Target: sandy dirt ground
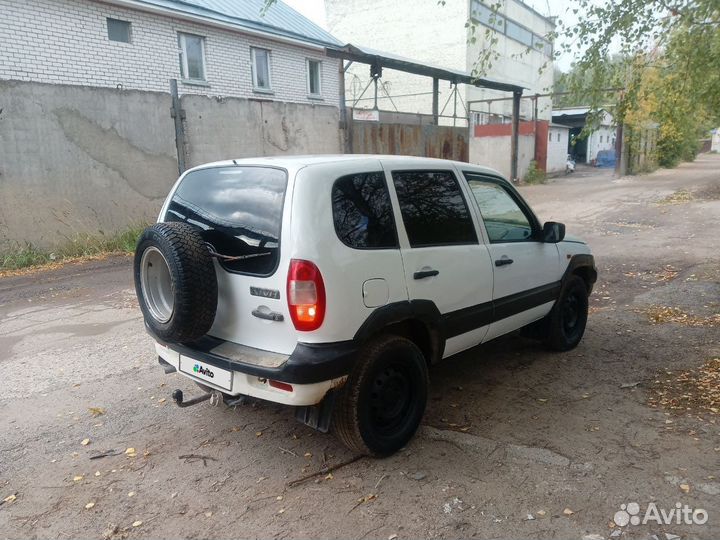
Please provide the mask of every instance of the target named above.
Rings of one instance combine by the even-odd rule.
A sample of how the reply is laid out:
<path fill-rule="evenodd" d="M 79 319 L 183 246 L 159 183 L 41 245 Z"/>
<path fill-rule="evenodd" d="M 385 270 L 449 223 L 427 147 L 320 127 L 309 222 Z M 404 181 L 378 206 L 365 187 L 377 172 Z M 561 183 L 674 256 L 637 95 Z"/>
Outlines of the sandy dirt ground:
<path fill-rule="evenodd" d="M 701 156 L 696 162 L 644 176 L 614 179 L 610 172 L 590 171 L 521 189 L 542 219 L 565 221 L 569 233 L 586 238 L 596 254 L 600 278 L 591 300 L 591 313 L 585 338 L 578 348 L 565 354 L 552 353 L 514 334 L 447 360 L 431 370 L 431 397 L 421 431 L 406 448 L 386 460 L 361 459 L 327 474 L 321 471 L 354 457 L 334 439 L 296 423 L 291 410 L 267 403 L 215 408 L 206 403 L 183 410 L 171 404 L 170 392 L 177 387 L 194 396 L 198 389 L 184 377 L 162 373 L 144 330 L 132 287 L 131 258 L 118 257 L 0 280 L 0 538 L 447 538 L 673 538 L 720 538 L 720 436 L 715 359 L 720 355 L 720 156 Z M 650 502 L 669 513 L 677 503 L 706 511 L 707 523 L 613 525 L 614 514 L 630 503 L 637 503 L 642 518 Z M 291 481 L 313 473 L 321 474 L 296 485 Z"/>

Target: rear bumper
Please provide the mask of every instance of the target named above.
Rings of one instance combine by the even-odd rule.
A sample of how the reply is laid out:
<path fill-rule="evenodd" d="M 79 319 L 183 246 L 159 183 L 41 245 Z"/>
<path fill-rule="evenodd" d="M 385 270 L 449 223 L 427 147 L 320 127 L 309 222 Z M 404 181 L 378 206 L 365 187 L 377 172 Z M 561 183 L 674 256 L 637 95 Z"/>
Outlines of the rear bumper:
<path fill-rule="evenodd" d="M 186 376 L 202 384 L 213 387 L 211 383 L 180 371 L 180 355 L 233 372 L 231 390 L 217 388 L 231 395 L 247 395 L 281 403 L 300 406 L 318 403 L 328 390 L 343 383 L 354 362 L 356 347 L 353 341 L 324 344 L 298 344 L 291 355 L 285 356 L 237 345 L 231 354 L 227 354 L 229 342 L 216 338 L 206 336 L 191 344 L 166 343 L 149 332 L 156 342 L 156 351 L 159 357 Z M 269 379 L 292 384 L 294 391 L 288 392 L 271 387 L 268 383 Z"/>

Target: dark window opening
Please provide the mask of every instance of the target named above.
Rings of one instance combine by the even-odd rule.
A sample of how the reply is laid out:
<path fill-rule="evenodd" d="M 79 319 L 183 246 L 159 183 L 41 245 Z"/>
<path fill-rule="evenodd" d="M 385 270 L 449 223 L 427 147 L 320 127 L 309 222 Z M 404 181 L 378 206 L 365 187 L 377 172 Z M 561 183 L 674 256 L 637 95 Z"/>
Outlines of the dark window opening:
<path fill-rule="evenodd" d="M 203 238 L 215 252 L 232 257 L 240 257 L 235 260 L 217 259 L 227 271 L 269 276 L 277 269 L 280 253 L 280 235 L 283 206 L 288 177 L 284 170 L 266 167 L 231 166 L 202 169 L 186 174 L 172 198 L 165 216 L 165 221 L 180 221 L 189 223 L 199 228 Z"/>
<path fill-rule="evenodd" d="M 130 43 L 131 41 L 131 22 L 111 18 L 107 18 L 107 27 L 108 39 L 111 41 Z"/>
<path fill-rule="evenodd" d="M 383 172 L 375 172 L 349 175 L 336 180 L 332 190 L 332 200 L 334 224 L 337 235 L 343 243 L 353 248 L 372 249 L 398 248 L 397 236 L 389 194 Z"/>
<path fill-rule="evenodd" d="M 469 211 L 454 174 L 449 171 L 399 171 L 392 174 L 400 206 L 403 219 L 411 247 L 447 245 L 477 244 L 477 237 Z"/>

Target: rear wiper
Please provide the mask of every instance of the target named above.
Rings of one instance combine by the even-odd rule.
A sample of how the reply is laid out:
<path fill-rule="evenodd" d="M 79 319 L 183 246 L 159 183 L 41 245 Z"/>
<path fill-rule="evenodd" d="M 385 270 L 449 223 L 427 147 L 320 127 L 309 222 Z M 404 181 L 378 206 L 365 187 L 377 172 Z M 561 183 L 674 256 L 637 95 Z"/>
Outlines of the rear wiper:
<path fill-rule="evenodd" d="M 265 252 L 252 254 L 233 256 L 222 254 L 214 251 L 208 243 L 208 247 L 210 255 L 224 261 L 230 262 L 234 261 L 243 260 L 269 255 L 272 253 L 270 252 Z"/>

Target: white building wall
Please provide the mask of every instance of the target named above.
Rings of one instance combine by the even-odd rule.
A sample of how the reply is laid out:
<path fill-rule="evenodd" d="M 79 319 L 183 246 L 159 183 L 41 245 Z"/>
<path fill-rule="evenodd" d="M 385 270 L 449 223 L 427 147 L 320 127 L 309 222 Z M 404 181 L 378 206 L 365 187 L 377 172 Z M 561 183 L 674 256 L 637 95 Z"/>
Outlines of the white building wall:
<path fill-rule="evenodd" d="M 587 163 L 590 163 L 597 158 L 599 152 L 605 150 L 611 150 L 615 148 L 616 129 L 609 126 L 600 126 L 597 130 L 592 132 L 588 138 L 587 153 Z"/>
<path fill-rule="evenodd" d="M 329 31 L 341 41 L 380 50 L 421 62 L 452 69 L 465 70 L 466 63 L 467 9 L 466 1 L 454 0 L 442 5 L 436 0 L 396 0 L 390 4 L 385 0 L 325 0 Z M 405 112 L 432 114 L 432 79 L 390 70 L 384 70 L 382 79 L 398 109 Z M 354 64 L 346 74 L 346 97 L 350 106 L 370 80 L 369 66 L 365 64 Z M 441 80 L 439 106 L 443 107 L 451 93 L 449 83 Z M 378 105 L 380 109 L 394 111 L 394 106 L 381 90 Z M 374 101 L 365 99 L 357 103 L 359 107 L 372 108 Z M 452 99 L 444 113 L 452 115 Z M 374 93 L 371 85 L 364 97 L 372 97 Z M 462 106 L 458 104 L 460 115 L 465 116 Z M 405 94 L 423 94 L 411 96 Z"/>
<path fill-rule="evenodd" d="M 307 98 L 306 58 L 323 61 L 321 103 L 337 106 L 339 89 L 338 60 L 325 57 L 322 51 L 251 36 L 135 10 L 126 9 L 88 0 L 0 0 L 0 79 L 106 87 L 168 92 L 170 78 L 181 79 L 178 56 L 177 32 L 186 32 L 205 36 L 207 85 L 202 86 L 180 83 L 180 93 L 259 98 L 302 103 L 313 103 L 319 100 Z M 250 51 L 252 45 L 272 50 L 272 95 L 255 93 L 252 89 Z M 131 43 L 111 42 L 107 36 L 106 17 L 131 21 Z"/>
<path fill-rule="evenodd" d="M 716 128 L 718 129 L 713 130 L 711 142 L 711 151 L 714 152 L 720 152 L 720 128 Z"/>
<path fill-rule="evenodd" d="M 500 57 L 492 60 L 492 66 L 479 75 L 484 78 L 517 85 L 525 88 L 523 95 L 546 94 L 553 90 L 553 59 L 543 52 L 534 50 L 528 51 L 527 46 L 503 34 L 491 31 L 490 36 L 497 37 L 497 44 L 490 45 L 487 32 L 488 28 L 478 22 L 474 22 L 476 42 L 468 47 L 466 71 L 472 72 L 476 69 L 481 52 L 492 46 Z M 518 0 L 483 0 L 486 7 L 500 3 L 497 13 L 529 29 L 540 37 L 546 36 L 555 29 L 553 24 L 546 18 L 535 12 Z M 510 117 L 512 114 L 512 100 L 492 102 L 489 109 L 487 103 L 473 105 L 473 111 L 489 112 Z M 467 87 L 467 101 L 511 97 L 508 93 L 473 87 Z M 538 120 L 552 120 L 552 105 L 551 98 L 538 98 Z M 521 117 L 532 120 L 534 112 L 534 105 L 532 99 L 521 99 Z"/>
<path fill-rule="evenodd" d="M 511 143 L 510 136 L 486 136 L 484 137 L 470 137 L 469 142 L 469 148 L 470 162 L 496 170 L 505 178 L 510 179 L 511 167 L 511 157 L 509 149 Z M 535 135 L 519 135 L 518 140 L 518 178 L 524 178 L 527 173 L 530 162 L 534 159 L 535 145 Z"/>
<path fill-rule="evenodd" d="M 549 126 L 546 169 L 547 173 L 559 172 L 565 169 L 568 152 L 569 136 L 569 128 L 560 126 Z"/>
<path fill-rule="evenodd" d="M 476 43 L 469 45 L 470 30 L 466 26 L 469 20 L 471 0 L 454 0 L 443 3 L 433 0 L 395 0 L 390 6 L 386 0 L 325 0 L 329 31 L 340 40 L 377 49 L 441 67 L 472 72 L 482 49 L 486 48 L 485 27 L 477 22 L 475 33 Z M 526 88 L 525 95 L 548 93 L 553 87 L 553 59 L 539 51 L 527 51 L 527 47 L 499 33 L 495 49 L 500 55 L 483 78 L 516 84 Z M 432 102 L 432 79 L 386 70 L 382 75 L 395 104 L 401 111 L 430 114 Z M 506 15 L 542 37 L 554 29 L 552 23 L 517 0 L 499 0 L 501 4 L 499 13 Z M 350 105 L 370 79 L 368 66 L 363 64 L 350 67 L 346 83 L 346 95 Z M 481 99 L 511 97 L 508 93 L 463 86 L 461 90 L 462 101 Z M 538 118 L 548 120 L 551 116 L 551 102 L 549 98 L 539 98 Z M 491 112 L 508 116 L 512 113 L 512 102 L 508 101 L 493 103 Z M 441 110 L 451 94 L 449 82 L 441 81 L 439 106 Z M 525 98 L 521 103 L 521 114 L 527 119 L 534 113 L 531 100 Z M 394 106 L 381 90 L 378 104 L 380 109 L 394 110 Z M 373 100 L 363 99 L 357 105 L 369 108 L 373 106 Z M 451 98 L 444 113 L 452 116 L 454 102 Z M 458 115 L 465 116 L 464 107 L 458 101 Z M 372 97 L 373 93 L 370 87 L 364 97 Z M 493 5 L 497 0 L 486 0 L 486 5 Z M 406 96 L 421 93 L 425 95 Z"/>

